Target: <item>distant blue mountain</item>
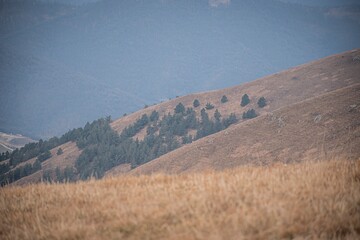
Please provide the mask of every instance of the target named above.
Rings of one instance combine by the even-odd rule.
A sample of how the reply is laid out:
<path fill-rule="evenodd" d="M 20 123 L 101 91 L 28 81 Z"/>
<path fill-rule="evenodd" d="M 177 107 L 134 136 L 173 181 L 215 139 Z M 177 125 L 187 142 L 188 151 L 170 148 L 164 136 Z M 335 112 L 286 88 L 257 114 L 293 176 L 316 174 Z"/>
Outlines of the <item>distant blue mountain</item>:
<path fill-rule="evenodd" d="M 204 0 L 178 0 L 137 0 L 104 0 L 80 6 L 73 6 L 37 1 L 5 1 L 0 1 L 2 12 L 0 18 L 0 75 L 1 83 L 0 106 L 0 130 L 20 133 L 34 137 L 47 137 L 58 134 L 102 116 L 111 115 L 115 118 L 148 105 L 179 95 L 227 87 L 249 81 L 303 63 L 347 50 L 360 47 L 360 22 L 357 17 L 360 11 L 358 7 L 327 8 L 292 4 L 276 0 L 254 0 L 231 1 L 228 5 Z"/>

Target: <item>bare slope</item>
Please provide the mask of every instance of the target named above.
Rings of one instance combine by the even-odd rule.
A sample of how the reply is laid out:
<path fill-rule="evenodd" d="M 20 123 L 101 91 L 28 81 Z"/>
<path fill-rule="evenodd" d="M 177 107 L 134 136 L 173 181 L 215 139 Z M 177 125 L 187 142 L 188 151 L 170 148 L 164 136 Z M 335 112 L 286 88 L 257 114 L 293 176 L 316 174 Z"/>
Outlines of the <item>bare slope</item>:
<path fill-rule="evenodd" d="M 254 164 L 259 165 L 277 162 L 296 162 L 304 160 L 319 160 L 338 157 L 354 159 L 360 159 L 360 83 L 346 88 L 341 89 L 282 108 L 273 112 L 237 125 L 218 133 L 199 140 L 167 154 L 133 170 L 132 174 L 147 174 L 156 172 L 177 173 L 196 171 L 207 169 L 224 169 L 246 164 Z"/>

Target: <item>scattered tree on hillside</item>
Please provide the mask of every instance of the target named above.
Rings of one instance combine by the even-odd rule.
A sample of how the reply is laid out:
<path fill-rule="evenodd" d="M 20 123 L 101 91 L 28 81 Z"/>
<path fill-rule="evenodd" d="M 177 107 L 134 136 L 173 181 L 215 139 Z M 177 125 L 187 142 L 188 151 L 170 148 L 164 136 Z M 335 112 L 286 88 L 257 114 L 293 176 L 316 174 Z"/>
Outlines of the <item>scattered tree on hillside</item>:
<path fill-rule="evenodd" d="M 201 117 L 201 122 L 200 126 L 197 130 L 196 135 L 196 139 L 199 139 L 208 135 L 212 133 L 210 133 L 212 130 L 212 125 L 208 115 L 206 112 L 207 111 L 203 108 L 200 113 Z"/>
<path fill-rule="evenodd" d="M 158 127 L 155 125 L 149 125 L 147 128 L 147 135 L 155 134 L 158 130 Z"/>
<path fill-rule="evenodd" d="M 222 123 L 221 121 L 221 117 L 222 117 L 219 111 L 217 110 L 219 109 L 216 109 L 214 115 L 215 120 L 214 127 L 214 132 L 218 132 L 224 129 L 223 121 Z"/>
<path fill-rule="evenodd" d="M 188 108 L 186 114 L 185 124 L 187 129 L 196 129 L 198 124 L 198 121 L 196 117 L 196 113 L 192 108 Z"/>
<path fill-rule="evenodd" d="M 143 114 L 142 117 L 136 120 L 135 123 L 130 125 L 123 130 L 120 136 L 122 138 L 132 137 L 134 136 L 148 124 L 149 120 L 148 116 L 145 114 Z M 107 134 L 109 134 L 113 135 L 112 138 L 118 138 L 114 135 L 118 135 L 116 133 L 112 131 L 110 126 L 103 126 L 106 127 Z"/>
<path fill-rule="evenodd" d="M 183 104 L 181 103 L 179 103 L 175 108 L 175 113 L 184 113 L 185 112 L 185 108 Z"/>
<path fill-rule="evenodd" d="M 246 94 L 245 93 L 242 97 L 241 104 L 239 104 L 243 107 L 250 103 L 250 100 L 248 95 Z"/>
<path fill-rule="evenodd" d="M 192 135 L 186 135 L 182 137 L 182 144 L 187 144 L 192 143 L 193 139 Z"/>
<path fill-rule="evenodd" d="M 266 99 L 263 97 L 261 97 L 258 101 L 257 103 L 260 108 L 262 108 L 266 106 L 267 104 L 266 103 Z"/>
<path fill-rule="evenodd" d="M 69 166 L 65 167 L 65 168 L 63 172 L 63 178 L 65 182 L 71 182 L 76 180 L 75 171 L 72 166 Z"/>
<path fill-rule="evenodd" d="M 33 168 L 34 172 L 40 170 L 42 168 L 41 164 L 42 163 L 38 160 L 37 159 L 33 165 Z"/>
<path fill-rule="evenodd" d="M 0 164 L 0 176 L 5 173 L 9 171 L 10 169 L 10 164 L 8 163 L 2 163 L 4 164 Z M 1 180 L 1 176 L 0 178 Z"/>
<path fill-rule="evenodd" d="M 63 182 L 63 177 L 60 169 L 58 165 L 55 170 L 56 177 L 56 181 L 59 182 Z"/>
<path fill-rule="evenodd" d="M 59 155 L 63 154 L 63 152 L 62 148 L 59 148 L 57 151 L 57 155 Z"/>
<path fill-rule="evenodd" d="M 10 154 L 9 151 L 5 151 L 7 152 L 2 152 L 0 155 L 0 162 L 9 158 L 10 158 Z"/>
<path fill-rule="evenodd" d="M 50 151 L 48 150 L 47 150 L 41 154 L 37 157 L 37 161 L 38 160 L 41 162 L 43 162 L 48 159 L 52 156 Z"/>
<path fill-rule="evenodd" d="M 5 152 L 2 152 L 0 156 L 0 161 L 2 161 L 6 159 L 5 156 Z"/>
<path fill-rule="evenodd" d="M 231 113 L 229 117 L 225 119 L 223 119 L 223 124 L 224 128 L 226 128 L 235 123 L 238 121 L 236 117 L 235 113 Z"/>
<path fill-rule="evenodd" d="M 56 177 L 56 181 L 59 182 L 63 182 L 61 183 L 67 182 L 71 182 L 76 180 L 75 172 L 72 166 L 66 166 L 65 169 L 62 170 L 58 167 L 56 167 L 55 171 Z"/>
<path fill-rule="evenodd" d="M 217 108 L 214 113 L 214 116 L 215 120 L 220 121 L 221 115 L 219 111 L 218 110 Z"/>
<path fill-rule="evenodd" d="M 53 182 L 53 179 L 52 179 L 50 170 L 45 170 L 43 173 L 42 177 L 42 181 L 47 182 Z"/>
<path fill-rule="evenodd" d="M 193 102 L 193 107 L 195 108 L 201 105 L 200 104 L 200 103 L 198 99 L 195 99 Z"/>
<path fill-rule="evenodd" d="M 255 118 L 257 115 L 254 109 L 250 109 L 245 112 L 243 114 L 242 118 L 244 119 L 248 119 Z"/>
<path fill-rule="evenodd" d="M 210 110 L 214 108 L 214 107 L 211 103 L 207 103 L 205 107 L 207 110 Z"/>
<path fill-rule="evenodd" d="M 159 117 L 159 113 L 158 112 L 154 110 L 151 114 L 150 116 L 150 120 L 151 122 L 158 121 Z"/>
<path fill-rule="evenodd" d="M 228 97 L 227 99 L 226 95 L 223 95 L 221 99 L 221 103 L 225 103 L 228 102 Z"/>

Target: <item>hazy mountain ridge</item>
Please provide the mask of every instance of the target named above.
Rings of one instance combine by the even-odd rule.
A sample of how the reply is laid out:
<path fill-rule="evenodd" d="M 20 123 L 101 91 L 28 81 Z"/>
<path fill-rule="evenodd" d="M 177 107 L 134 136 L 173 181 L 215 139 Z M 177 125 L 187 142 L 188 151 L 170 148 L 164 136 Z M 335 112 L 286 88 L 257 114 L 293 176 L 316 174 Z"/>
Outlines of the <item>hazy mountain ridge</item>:
<path fill-rule="evenodd" d="M 20 135 L 16 135 L 8 134 L 0 132 L 0 154 L 2 154 L 4 152 L 8 151 L 10 152 L 17 148 L 21 148 L 22 147 L 26 144 L 32 142 L 34 142 L 34 140 L 24 136 Z"/>
<path fill-rule="evenodd" d="M 359 47 L 357 41 L 360 37 L 358 22 L 349 18 L 326 17 L 327 10 L 272 1 L 233 1 L 228 6 L 210 7 L 207 1 L 115 1 L 107 0 L 72 8 L 58 7 L 54 14 L 58 16 L 33 27 L 18 32 L 14 30 L 0 41 L 2 51 L 10 51 L 9 55 L 35 59 L 36 75 L 27 79 L 37 87 L 30 87 L 15 93 L 19 96 L 14 103 L 7 100 L 7 104 L 1 104 L 0 109 L 7 117 L 0 122 L 3 130 L 31 133 L 31 136 L 46 137 L 66 131 L 70 127 L 81 126 L 87 121 L 105 115 L 111 115 L 116 118 L 127 112 L 135 111 L 146 104 L 150 105 L 170 97 L 236 85 L 280 70 L 337 52 Z M 20 64 L 17 59 L 10 60 L 2 56 L 2 62 L 9 62 L 8 67 L 3 67 L 1 74 L 15 82 L 25 81 L 30 70 L 27 65 Z M 43 83 L 52 79 L 62 79 L 62 86 L 46 88 Z M 58 118 L 63 115 L 67 119 L 65 124 L 58 124 Z M 42 112 L 47 112 L 47 125 L 40 116 Z M 59 101 L 61 99 L 74 99 L 71 104 Z M 20 103 L 23 107 L 21 114 L 15 110 Z M 2 97 L 6 99 L 14 98 L 9 94 Z M 66 72 L 67 79 L 62 78 L 62 71 Z M 21 96 L 28 96 L 27 101 L 22 101 Z M 25 72 L 20 77 L 16 71 Z M 71 91 L 67 91 L 67 86 L 72 86 Z M 48 101 L 53 104 L 44 104 Z"/>

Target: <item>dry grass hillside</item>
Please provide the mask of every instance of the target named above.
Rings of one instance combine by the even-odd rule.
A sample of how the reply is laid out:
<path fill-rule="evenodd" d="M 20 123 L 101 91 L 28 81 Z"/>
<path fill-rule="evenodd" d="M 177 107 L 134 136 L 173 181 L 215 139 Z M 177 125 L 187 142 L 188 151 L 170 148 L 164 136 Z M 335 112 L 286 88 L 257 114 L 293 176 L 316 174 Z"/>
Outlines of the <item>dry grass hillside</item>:
<path fill-rule="evenodd" d="M 0 239 L 177 239 L 360 239 L 360 161 L 346 161 L 340 160 L 317 162 L 306 162 L 288 165 L 278 164 L 266 167 L 243 167 L 220 172 L 206 172 L 180 175 L 124 176 L 96 181 L 81 182 L 73 184 L 40 184 L 23 187 L 6 187 L 0 189 Z"/>
<path fill-rule="evenodd" d="M 81 153 L 81 152 L 77 147 L 75 142 L 69 142 L 64 144 L 63 144 L 58 147 L 51 150 L 52 157 L 42 163 L 42 169 L 28 176 L 22 178 L 10 184 L 11 185 L 25 185 L 31 183 L 37 183 L 42 181 L 43 173 L 48 170 L 52 176 L 55 177 L 55 170 L 58 166 L 62 171 L 66 166 L 75 166 L 75 161 Z M 23 166 L 27 163 L 33 164 L 37 158 L 32 158 L 25 162 L 18 164 L 13 170 L 19 167 Z M 63 150 L 63 154 L 57 155 L 58 148 L 61 148 Z"/>
<path fill-rule="evenodd" d="M 195 109 L 199 113 L 208 101 L 216 107 L 208 112 L 213 113 L 217 108 L 224 117 L 232 113 L 237 113 L 239 117 L 247 108 L 253 108 L 261 114 L 269 112 L 291 104 L 335 90 L 344 87 L 352 85 L 360 82 L 360 63 L 353 61 L 355 57 L 360 55 L 360 49 L 354 50 L 331 56 L 320 60 L 295 67 L 285 71 L 234 87 L 208 92 L 193 94 L 181 97 L 143 109 L 127 116 L 120 118 L 112 123 L 112 127 L 119 132 L 140 117 L 143 113 L 150 114 L 154 109 L 162 115 L 173 111 L 176 105 L 181 102 L 187 107 L 192 107 L 193 99 L 198 99 L 202 105 Z M 244 108 L 240 107 L 241 96 L 246 93 L 250 96 L 251 103 Z M 268 102 L 268 106 L 262 109 L 258 108 L 257 101 L 262 96 L 266 98 Z M 223 104 L 219 101 L 224 94 L 228 97 L 229 102 Z"/>
<path fill-rule="evenodd" d="M 276 110 L 272 112 L 229 128 L 218 133 L 199 140 L 160 157 L 131 171 L 134 174 L 148 174 L 156 172 L 178 173 L 208 169 L 221 169 L 230 168 L 245 164 L 266 165 L 275 162 L 291 163 L 306 160 L 319 160 L 338 157 L 349 159 L 360 159 L 360 83 L 349 87 L 340 89 Z"/>
<path fill-rule="evenodd" d="M 114 121 L 111 125 L 116 131 L 120 132 L 127 126 L 133 123 L 145 113 L 150 114 L 154 109 L 162 115 L 172 111 L 180 101 L 187 107 L 192 107 L 193 99 L 198 99 L 202 105 L 194 109 L 199 113 L 208 101 L 216 107 L 212 110 L 208 110 L 210 117 L 217 108 L 224 118 L 231 113 L 236 113 L 239 119 L 243 112 L 250 108 L 254 108 L 260 116 L 264 116 L 269 113 L 280 108 L 294 104 L 316 96 L 356 84 L 360 83 L 360 63 L 354 60 L 355 57 L 360 55 L 360 50 L 356 49 L 296 67 L 291 69 L 247 83 L 237 86 L 220 90 L 189 95 L 181 97 L 146 108 Z M 76 158 L 81 154 L 75 143 L 70 142 L 60 147 L 64 150 L 64 154 L 60 156 L 55 155 L 57 148 L 52 150 L 53 157 L 42 164 L 48 170 L 54 172 L 58 162 L 61 168 L 67 164 L 74 165 Z M 15 182 L 15 184 L 22 184 L 28 182 L 36 182 L 41 180 L 41 173 L 36 173 L 23 180 Z M 108 172 L 110 175 L 123 173 L 129 170 L 128 166 L 119 166 Z M 249 94 L 251 100 L 250 104 L 245 107 L 240 107 L 240 101 L 243 94 Z M 267 99 L 267 106 L 263 108 L 257 107 L 257 100 L 262 96 Z M 224 94 L 230 100 L 224 104 L 219 101 Z M 273 151 L 273 155 L 279 152 L 279 149 L 275 149 L 269 150 L 269 146 L 264 152 Z M 144 134 L 145 128 L 140 133 L 135 136 L 141 139 Z M 258 159 L 261 155 L 261 150 L 258 156 L 249 158 L 249 160 Z M 248 125 L 241 120 L 239 125 L 243 124 Z M 237 144 L 240 142 L 235 142 L 231 144 Z M 254 137 L 253 141 L 258 142 Z M 211 166 L 205 163 L 204 166 Z M 298 128 L 296 124 L 293 128 Z M 184 149 L 189 149 L 187 145 Z M 60 163 L 62 158 L 64 163 Z M 262 149 L 258 146 L 257 150 Z M 34 159 L 29 160 L 29 162 L 33 161 Z M 173 156 L 171 152 L 169 156 Z M 200 162 L 204 160 L 199 159 Z"/>

